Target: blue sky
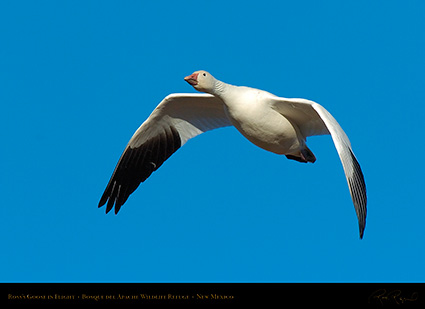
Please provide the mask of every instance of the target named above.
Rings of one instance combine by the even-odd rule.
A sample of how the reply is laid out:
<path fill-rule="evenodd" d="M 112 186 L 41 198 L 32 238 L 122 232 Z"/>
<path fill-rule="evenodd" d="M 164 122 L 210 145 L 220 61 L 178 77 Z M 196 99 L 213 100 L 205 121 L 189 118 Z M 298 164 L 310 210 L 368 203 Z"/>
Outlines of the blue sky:
<path fill-rule="evenodd" d="M 186 1 L 2 1 L 0 5 L 0 34 L 1 170 L 1 234 L 0 281 L 8 282 L 423 282 L 425 278 L 425 223 L 423 143 L 425 105 L 425 3 L 421 1 L 260 1 Z M 98 201 L 129 138 L 160 101 L 171 92 L 195 92 L 182 78 L 198 69 L 206 69 L 224 82 L 260 88 L 285 97 L 301 97 L 317 101 L 332 113 L 347 133 L 364 172 L 368 193 L 368 216 L 364 239 L 359 241 L 357 220 L 339 159 L 330 136 L 310 137 L 308 144 L 318 158 L 315 164 L 301 164 L 262 150 L 251 144 L 233 128 L 212 131 L 193 139 L 179 150 L 132 195 L 117 216 L 97 208 Z"/>

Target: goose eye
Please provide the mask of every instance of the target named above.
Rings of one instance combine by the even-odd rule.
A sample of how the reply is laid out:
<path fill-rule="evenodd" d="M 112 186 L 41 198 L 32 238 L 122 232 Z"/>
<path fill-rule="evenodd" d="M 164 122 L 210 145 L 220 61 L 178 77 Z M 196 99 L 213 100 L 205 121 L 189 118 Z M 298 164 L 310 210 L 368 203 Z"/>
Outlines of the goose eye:
<path fill-rule="evenodd" d="M 206 73 L 203 73 L 203 76 L 206 76 Z"/>

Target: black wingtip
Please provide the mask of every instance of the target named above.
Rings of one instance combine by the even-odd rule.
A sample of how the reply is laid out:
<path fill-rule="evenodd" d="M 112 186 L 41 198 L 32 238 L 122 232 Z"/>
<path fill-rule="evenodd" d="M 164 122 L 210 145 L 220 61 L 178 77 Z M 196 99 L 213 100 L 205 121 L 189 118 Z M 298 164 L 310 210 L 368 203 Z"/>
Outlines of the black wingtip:
<path fill-rule="evenodd" d="M 114 210 L 116 216 L 121 208 L 122 204 L 120 200 L 118 198 L 117 201 L 115 203 L 115 208 Z"/>
<path fill-rule="evenodd" d="M 104 193 L 101 198 L 98 205 L 98 208 L 102 207 L 107 201 L 108 198 L 105 193 Z"/>
<path fill-rule="evenodd" d="M 110 212 L 109 211 L 113 208 L 114 203 L 114 199 L 111 198 L 110 197 L 106 206 L 106 214 Z"/>
<path fill-rule="evenodd" d="M 363 236 L 366 224 L 367 210 L 367 197 L 366 186 L 363 173 L 361 169 L 360 165 L 357 160 L 350 148 L 350 152 L 353 164 L 354 172 L 354 177 L 348 180 L 350 191 L 355 208 L 358 219 L 359 225 L 359 231 L 360 239 L 363 239 Z"/>
<path fill-rule="evenodd" d="M 366 223 L 366 215 L 365 215 L 362 220 L 363 221 L 359 222 L 359 233 L 360 239 L 363 239 Z"/>
<path fill-rule="evenodd" d="M 103 207 L 106 203 L 108 201 L 108 204 L 105 211 L 105 214 L 108 214 L 113 207 L 114 206 L 110 206 L 110 202 L 106 198 L 106 200 L 104 200 L 103 199 L 99 202 L 98 207 L 99 208 Z M 115 214 L 116 213 L 119 211 L 115 210 Z"/>
<path fill-rule="evenodd" d="M 107 186 L 100 200 L 98 207 L 101 207 L 106 204 L 106 214 L 115 207 L 115 214 L 117 214 L 128 198 L 137 188 L 141 182 L 143 182 L 156 170 L 176 151 L 181 147 L 181 139 L 178 130 L 173 126 L 169 126 L 155 136 L 149 139 L 139 146 L 134 148 L 127 146 L 119 160 Z"/>

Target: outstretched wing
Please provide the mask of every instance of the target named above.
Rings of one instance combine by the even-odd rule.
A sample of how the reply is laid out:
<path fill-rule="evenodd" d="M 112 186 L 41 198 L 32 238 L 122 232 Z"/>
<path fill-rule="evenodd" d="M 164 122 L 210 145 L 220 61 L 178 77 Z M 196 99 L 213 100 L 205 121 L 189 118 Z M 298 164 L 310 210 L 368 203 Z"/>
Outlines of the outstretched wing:
<path fill-rule="evenodd" d="M 139 127 L 130 140 L 123 153 L 99 202 L 99 207 L 106 205 L 106 214 L 115 206 L 115 213 L 117 213 L 128 198 L 130 194 L 136 190 L 140 183 L 144 181 L 165 162 L 168 158 L 191 138 L 209 130 L 232 125 L 224 112 L 222 100 L 208 94 L 171 94 L 164 99 L 155 109 L 145 122 Z"/>
<path fill-rule="evenodd" d="M 366 222 L 367 203 L 366 188 L 363 174 L 359 164 L 352 150 L 350 141 L 341 127 L 332 115 L 322 106 L 315 102 L 303 99 L 290 99 L 271 96 L 272 107 L 280 113 L 295 123 L 299 128 L 304 137 L 315 135 L 330 134 L 332 138 L 342 163 L 345 174 L 358 219 L 359 225 L 360 238 L 362 239 Z"/>

